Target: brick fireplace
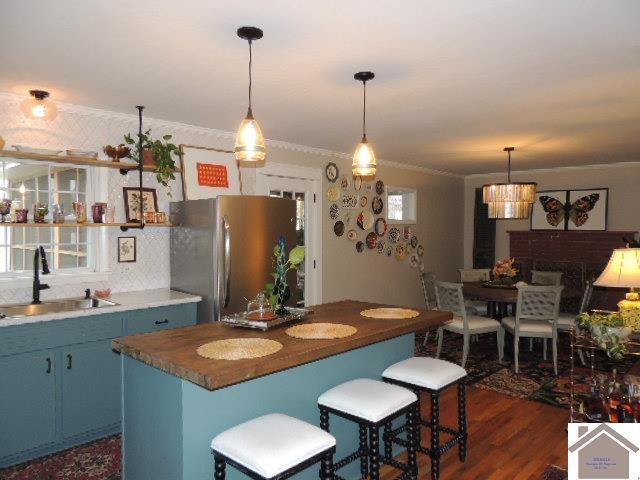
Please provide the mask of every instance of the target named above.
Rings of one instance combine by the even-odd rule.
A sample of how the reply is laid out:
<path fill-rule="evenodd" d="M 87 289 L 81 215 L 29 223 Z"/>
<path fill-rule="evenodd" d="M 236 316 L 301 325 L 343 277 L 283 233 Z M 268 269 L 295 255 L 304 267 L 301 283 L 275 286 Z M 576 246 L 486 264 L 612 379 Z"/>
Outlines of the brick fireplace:
<path fill-rule="evenodd" d="M 583 232 L 579 231 L 509 231 L 510 247 L 510 256 L 515 258 L 524 280 L 529 281 L 531 276 L 530 270 L 562 271 L 564 288 L 583 292 L 585 281 L 595 279 L 602 271 L 607 263 L 612 252 L 616 248 L 626 247 L 623 237 L 633 238 L 636 232 L 622 231 Z M 618 289 L 595 288 L 590 308 L 615 309 L 616 304 L 623 296 L 624 292 Z M 563 302 L 563 311 L 577 311 L 576 299 L 568 302 Z"/>

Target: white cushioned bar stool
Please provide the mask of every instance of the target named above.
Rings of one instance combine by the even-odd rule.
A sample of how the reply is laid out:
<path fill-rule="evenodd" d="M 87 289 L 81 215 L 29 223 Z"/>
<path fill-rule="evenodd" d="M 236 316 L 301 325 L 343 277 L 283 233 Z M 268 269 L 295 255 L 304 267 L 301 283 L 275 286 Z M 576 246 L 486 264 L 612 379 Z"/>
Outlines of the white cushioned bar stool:
<path fill-rule="evenodd" d="M 254 480 L 280 480 L 285 479 L 317 463 L 321 463 L 320 480 L 333 480 L 333 458 L 336 448 L 336 441 L 333 436 L 315 426 L 295 418 L 279 413 L 273 413 L 253 419 L 222 432 L 213 439 L 211 445 L 214 457 L 214 480 L 225 480 L 225 468 L 228 463 Z"/>
<path fill-rule="evenodd" d="M 466 370 L 460 366 L 440 359 L 425 357 L 415 357 L 393 364 L 384 371 L 382 375 L 384 381 L 413 390 L 418 399 L 418 440 L 416 450 L 431 457 L 431 479 L 439 480 L 439 473 L 440 459 L 443 454 L 457 444 L 459 449 L 459 459 L 465 462 L 467 447 L 466 403 L 465 391 Z M 441 425 L 439 421 L 439 396 L 441 392 L 454 385 L 458 387 L 458 430 Z M 398 434 L 405 430 L 405 424 L 394 430 L 386 429 L 383 438 L 386 450 L 391 450 L 391 443 L 403 445 L 405 440 L 398 438 Z M 420 411 L 420 395 L 422 391 L 430 393 L 431 407 L 431 417 L 428 421 L 421 418 Z M 419 426 L 429 427 L 431 435 L 429 448 L 422 447 Z M 445 432 L 453 437 L 442 445 L 440 441 L 440 432 Z"/>
<path fill-rule="evenodd" d="M 334 463 L 335 471 L 360 458 L 361 478 L 379 479 L 379 471 L 381 463 L 400 469 L 403 473 L 400 478 L 405 479 L 416 479 L 418 471 L 416 459 L 418 404 L 416 395 L 411 390 L 377 380 L 361 378 L 349 381 L 339 385 L 322 394 L 317 400 L 320 411 L 320 427 L 329 433 L 329 415 L 333 414 L 357 423 L 359 427 L 359 449 Z M 407 450 L 407 463 L 399 462 L 393 458 L 391 450 L 385 450 L 384 455 L 380 456 L 379 431 L 381 427 L 390 428 L 391 421 L 402 416 L 406 416 L 407 441 L 404 443 Z M 340 479 L 339 475 L 334 475 L 335 479 Z"/>

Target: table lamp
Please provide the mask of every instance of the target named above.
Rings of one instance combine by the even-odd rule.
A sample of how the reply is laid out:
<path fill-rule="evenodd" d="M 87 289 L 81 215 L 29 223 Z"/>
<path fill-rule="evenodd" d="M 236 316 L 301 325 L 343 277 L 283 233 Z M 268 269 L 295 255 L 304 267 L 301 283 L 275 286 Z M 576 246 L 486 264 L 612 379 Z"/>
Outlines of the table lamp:
<path fill-rule="evenodd" d="M 636 288 L 640 288 L 640 248 L 622 248 L 614 250 L 606 267 L 602 273 L 594 283 L 594 286 L 629 288 L 630 290 L 626 295 L 625 299 L 618 303 L 620 314 L 624 321 L 626 326 L 632 327 L 634 331 L 640 330 L 640 293 L 636 292 Z"/>

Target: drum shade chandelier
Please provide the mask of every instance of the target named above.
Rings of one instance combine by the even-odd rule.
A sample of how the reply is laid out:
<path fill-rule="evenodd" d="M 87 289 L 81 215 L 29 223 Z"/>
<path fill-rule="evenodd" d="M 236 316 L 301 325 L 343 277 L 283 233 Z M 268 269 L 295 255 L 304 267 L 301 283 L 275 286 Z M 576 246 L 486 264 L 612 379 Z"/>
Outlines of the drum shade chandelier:
<path fill-rule="evenodd" d="M 488 205 L 488 217 L 494 219 L 525 219 L 529 218 L 531 207 L 535 201 L 535 197 L 537 184 L 532 182 L 511 182 L 511 152 L 515 150 L 515 147 L 506 147 L 502 150 L 508 152 L 508 162 L 507 183 L 496 183 L 483 186 L 483 202 Z"/>
<path fill-rule="evenodd" d="M 358 176 L 371 177 L 376 175 L 376 160 L 374 152 L 371 146 L 368 142 L 366 134 L 366 82 L 373 79 L 375 76 L 373 72 L 364 71 L 356 73 L 353 78 L 363 83 L 363 134 L 361 142 L 357 146 L 353 157 L 352 168 L 352 172 L 354 176 Z"/>
<path fill-rule="evenodd" d="M 243 26 L 237 30 L 237 35 L 241 38 L 248 41 L 249 47 L 249 73 L 248 96 L 249 103 L 246 117 L 241 123 L 236 136 L 235 146 L 234 151 L 236 160 L 240 162 L 261 162 L 265 160 L 266 154 L 265 140 L 258 122 L 254 119 L 252 109 L 252 42 L 263 37 L 263 31 L 256 27 Z"/>

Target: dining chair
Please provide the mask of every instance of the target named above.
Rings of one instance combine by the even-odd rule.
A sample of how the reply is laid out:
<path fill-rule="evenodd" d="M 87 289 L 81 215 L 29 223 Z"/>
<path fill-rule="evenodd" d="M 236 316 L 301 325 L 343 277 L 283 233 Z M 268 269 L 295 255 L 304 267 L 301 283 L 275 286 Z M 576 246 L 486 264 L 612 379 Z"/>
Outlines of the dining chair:
<path fill-rule="evenodd" d="M 558 286 L 562 284 L 562 280 L 563 272 L 549 271 L 540 271 L 532 270 L 532 276 L 531 283 L 535 285 L 551 285 Z"/>
<path fill-rule="evenodd" d="M 490 318 L 469 314 L 466 310 L 462 283 L 454 283 L 435 281 L 435 290 L 437 306 L 439 310 L 451 311 L 454 317 L 448 322 L 438 328 L 437 335 L 437 339 L 438 343 L 436 357 L 439 358 L 442 346 L 444 330 L 463 335 L 463 350 L 461 366 L 465 366 L 469 351 L 470 337 L 476 335 L 495 332 L 498 343 L 501 341 L 500 330 L 500 323 L 496 320 Z M 498 345 L 498 352 L 500 352 L 500 345 Z"/>
<path fill-rule="evenodd" d="M 514 344 L 513 351 L 515 366 L 515 372 L 519 373 L 518 355 L 519 351 L 519 341 L 521 337 L 530 338 L 541 338 L 543 342 L 543 355 L 546 360 L 547 339 L 550 338 L 552 342 L 552 353 L 555 373 L 557 376 L 557 330 L 561 293 L 564 286 L 549 286 L 517 285 L 518 291 L 516 313 L 515 317 L 503 317 L 501 325 L 500 335 L 501 339 L 498 343 L 499 349 L 499 358 L 501 362 L 504 354 L 504 337 L 505 331 L 509 331 L 514 337 Z"/>
<path fill-rule="evenodd" d="M 433 310 L 437 309 L 437 306 L 435 294 L 435 288 L 434 284 L 436 277 L 433 272 L 421 272 L 420 277 L 425 303 L 425 308 L 428 310 Z M 430 332 L 428 329 L 425 333 L 425 337 L 423 343 L 424 346 L 426 346 L 429 338 Z"/>
<path fill-rule="evenodd" d="M 491 269 L 458 269 L 461 283 L 470 282 L 481 282 L 490 281 L 491 277 Z M 475 309 L 476 313 L 483 316 L 488 316 L 488 302 L 477 300 L 466 300 L 465 305 L 469 308 Z"/>
<path fill-rule="evenodd" d="M 584 290 L 578 313 L 577 314 L 567 313 L 559 313 L 557 328 L 561 331 L 569 331 L 576 328 L 577 324 L 577 317 L 578 315 L 587 311 L 589 307 L 593 291 L 593 285 L 591 281 L 586 281 Z M 578 349 L 578 354 L 582 364 L 585 365 L 584 356 L 582 349 Z"/>

